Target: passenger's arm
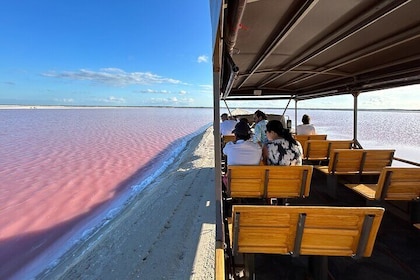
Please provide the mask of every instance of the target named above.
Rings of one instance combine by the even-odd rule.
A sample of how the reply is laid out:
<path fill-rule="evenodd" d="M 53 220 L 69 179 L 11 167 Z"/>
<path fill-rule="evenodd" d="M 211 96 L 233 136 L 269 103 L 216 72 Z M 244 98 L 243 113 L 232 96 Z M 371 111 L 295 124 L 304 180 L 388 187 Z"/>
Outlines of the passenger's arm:
<path fill-rule="evenodd" d="M 268 165 L 268 149 L 266 145 L 263 145 L 262 150 L 262 160 L 264 165 Z"/>

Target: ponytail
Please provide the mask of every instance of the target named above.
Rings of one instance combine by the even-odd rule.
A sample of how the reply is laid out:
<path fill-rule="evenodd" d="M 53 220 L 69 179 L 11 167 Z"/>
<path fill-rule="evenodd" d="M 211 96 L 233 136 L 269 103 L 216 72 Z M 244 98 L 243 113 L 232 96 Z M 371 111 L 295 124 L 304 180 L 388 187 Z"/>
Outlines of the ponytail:
<path fill-rule="evenodd" d="M 282 137 L 289 141 L 290 142 L 296 145 L 297 145 L 297 141 L 293 138 L 292 134 L 291 134 L 289 129 L 283 129 L 283 133 Z"/>

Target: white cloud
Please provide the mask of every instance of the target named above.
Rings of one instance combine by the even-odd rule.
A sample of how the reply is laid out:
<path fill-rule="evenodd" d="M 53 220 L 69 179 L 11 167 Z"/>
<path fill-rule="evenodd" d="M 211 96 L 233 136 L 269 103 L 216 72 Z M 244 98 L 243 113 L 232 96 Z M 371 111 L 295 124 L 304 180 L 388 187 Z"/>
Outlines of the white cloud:
<path fill-rule="evenodd" d="M 177 106 L 181 106 L 190 105 L 194 103 L 194 99 L 192 98 L 182 98 L 178 99 L 177 97 L 171 97 L 167 98 L 152 98 L 148 100 L 143 100 L 143 103 L 148 104 L 160 104 Z"/>
<path fill-rule="evenodd" d="M 74 103 L 75 100 L 72 98 L 67 98 L 57 99 L 57 98 L 53 100 L 57 102 L 68 103 Z"/>
<path fill-rule="evenodd" d="M 143 100 L 143 103 L 160 104 L 165 104 L 165 105 L 169 103 L 173 103 L 173 102 L 172 98 L 151 98 L 148 100 Z"/>
<path fill-rule="evenodd" d="M 179 80 L 168 78 L 162 77 L 158 75 L 148 72 L 133 72 L 129 73 L 117 68 L 103 68 L 98 71 L 94 71 L 83 69 L 74 72 L 70 71 L 57 72 L 53 71 L 46 73 L 41 74 L 47 77 L 61 78 L 66 79 L 87 81 L 91 81 L 103 84 L 118 86 L 138 85 L 157 84 L 184 84 Z"/>
<path fill-rule="evenodd" d="M 375 108 L 382 107 L 388 103 L 386 98 L 384 96 L 372 95 L 368 95 L 369 93 L 363 93 L 360 95 L 360 99 L 361 101 L 365 94 L 366 94 L 366 99 L 362 100 L 364 101 L 363 104 L 364 105 L 371 108 Z M 388 100 L 389 102 L 389 97 Z"/>
<path fill-rule="evenodd" d="M 189 104 L 193 104 L 195 100 L 192 98 L 186 98 L 182 100 L 184 102 Z"/>
<path fill-rule="evenodd" d="M 104 103 L 116 103 L 120 104 L 122 103 L 126 103 L 126 100 L 124 98 L 120 98 L 112 96 L 109 96 L 111 97 L 100 99 L 97 100 Z"/>
<path fill-rule="evenodd" d="M 391 109 L 409 109 L 420 110 L 420 94 L 419 96 L 420 89 L 419 85 L 412 85 L 403 87 L 381 90 L 382 91 L 366 92 L 359 95 L 359 108 Z"/>
<path fill-rule="evenodd" d="M 208 93 L 213 94 L 213 86 L 211 85 L 201 85 L 199 86 L 201 90 L 199 90 L 203 93 Z"/>
<path fill-rule="evenodd" d="M 170 94 L 173 92 L 166 90 L 156 90 L 149 89 L 145 90 L 141 90 L 137 91 L 134 92 L 143 93 L 160 94 Z M 185 90 L 179 90 L 178 94 L 183 95 L 187 94 L 188 92 Z"/>
<path fill-rule="evenodd" d="M 146 93 L 153 93 L 166 94 L 171 93 L 170 91 L 166 90 L 158 90 L 146 89 L 148 90 L 143 90 L 137 91 L 135 92 Z"/>
<path fill-rule="evenodd" d="M 203 63 L 201 62 L 207 63 L 208 61 L 208 57 L 205 55 L 201 55 L 197 58 L 197 62 L 199 63 Z"/>

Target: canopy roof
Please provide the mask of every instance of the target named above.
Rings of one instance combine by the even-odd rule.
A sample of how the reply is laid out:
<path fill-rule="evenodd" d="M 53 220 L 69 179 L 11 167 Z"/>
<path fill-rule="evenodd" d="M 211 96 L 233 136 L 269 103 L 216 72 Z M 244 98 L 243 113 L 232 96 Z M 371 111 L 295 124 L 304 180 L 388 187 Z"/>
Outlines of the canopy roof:
<path fill-rule="evenodd" d="M 212 10 L 214 52 L 213 60 L 214 72 L 220 72 L 220 99 L 290 98 L 300 100 L 382 89 L 420 83 L 420 1 L 376 0 L 247 0 L 229 0 L 225 1 L 211 0 Z"/>

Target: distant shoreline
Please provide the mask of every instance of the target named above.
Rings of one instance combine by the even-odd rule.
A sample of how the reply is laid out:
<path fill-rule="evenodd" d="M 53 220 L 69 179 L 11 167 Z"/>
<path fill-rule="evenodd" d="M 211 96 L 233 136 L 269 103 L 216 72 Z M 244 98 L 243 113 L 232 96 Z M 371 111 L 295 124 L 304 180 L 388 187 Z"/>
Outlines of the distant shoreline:
<path fill-rule="evenodd" d="M 203 109 L 212 109 L 212 107 L 192 107 L 170 106 L 109 106 L 77 105 L 76 106 L 70 105 L 10 105 L 0 104 L 0 110 L 3 109 L 112 109 L 119 109 L 142 108 L 180 108 Z M 389 112 L 412 112 L 419 113 L 420 109 L 365 109 L 359 108 L 358 111 L 366 111 Z M 298 111 L 309 110 L 339 111 L 354 111 L 350 108 L 298 108 Z M 242 109 L 248 109 L 252 112 L 257 109 L 268 110 L 279 109 L 277 108 L 251 108 L 245 107 Z M 290 110 L 294 110 L 294 108 L 289 108 Z"/>

